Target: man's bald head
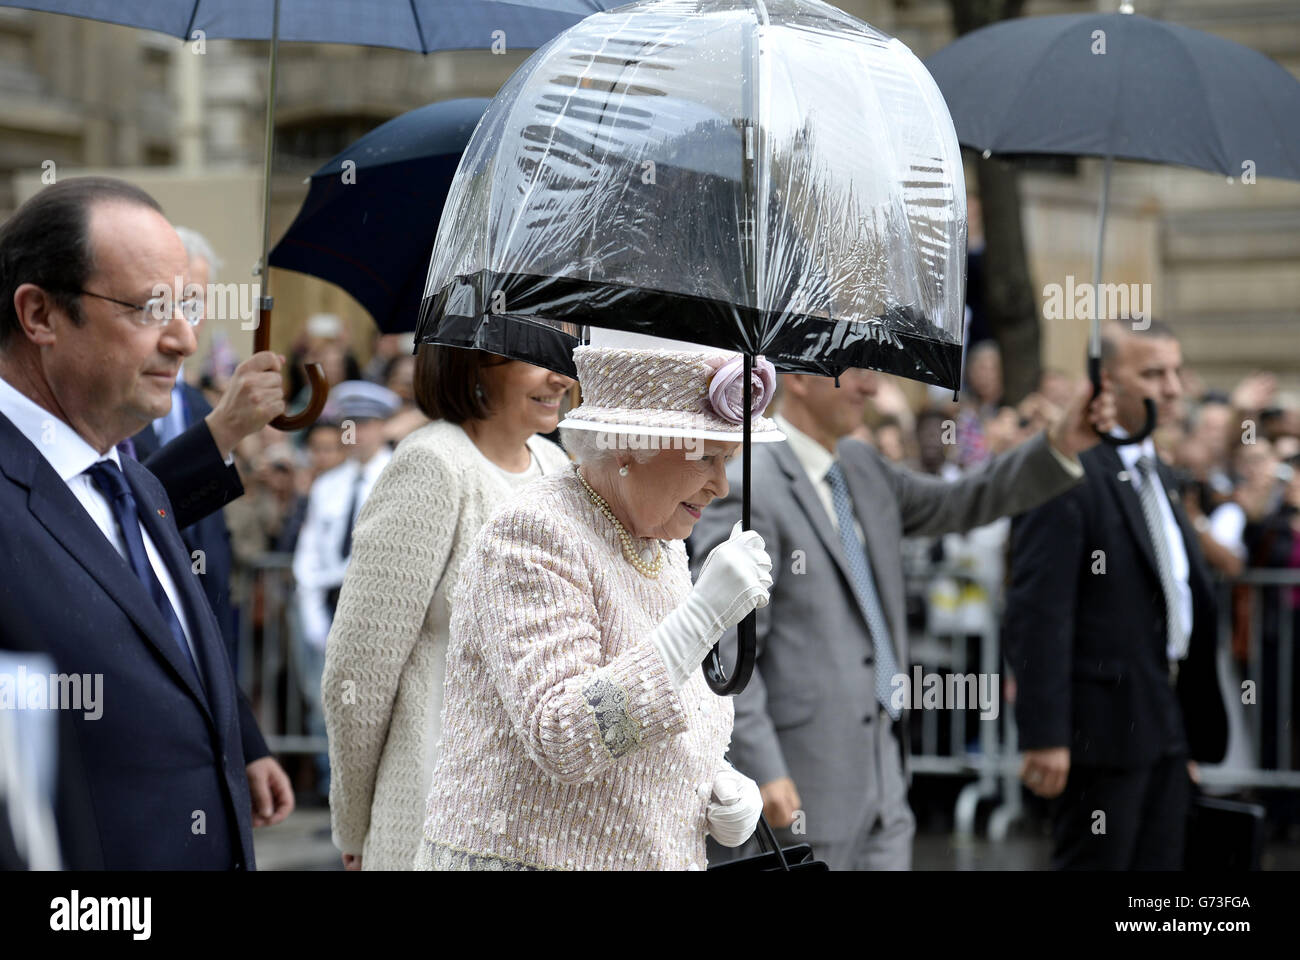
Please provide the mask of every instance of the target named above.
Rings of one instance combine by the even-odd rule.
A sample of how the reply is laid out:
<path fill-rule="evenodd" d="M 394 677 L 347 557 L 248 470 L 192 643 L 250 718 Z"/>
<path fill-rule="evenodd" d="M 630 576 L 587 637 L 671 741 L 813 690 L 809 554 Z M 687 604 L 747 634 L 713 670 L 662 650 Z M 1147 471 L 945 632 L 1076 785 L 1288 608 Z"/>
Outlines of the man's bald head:
<path fill-rule="evenodd" d="M 1148 320 L 1144 327 L 1135 328 L 1132 321 L 1124 319 L 1104 320 L 1101 325 L 1101 357 L 1103 369 L 1110 370 L 1127 339 L 1132 337 L 1143 338 L 1177 340 L 1177 336 L 1171 327 L 1162 321 L 1153 319 Z"/>
<path fill-rule="evenodd" d="M 1145 423 L 1144 399 L 1149 398 L 1157 404 L 1158 424 L 1170 423 L 1180 415 L 1182 390 L 1181 376 L 1182 364 L 1181 350 L 1175 334 L 1168 325 L 1152 319 L 1144 328 L 1135 329 L 1129 320 L 1110 320 L 1102 324 L 1101 339 L 1103 372 L 1115 393 L 1118 423 L 1129 433 L 1136 433 Z"/>

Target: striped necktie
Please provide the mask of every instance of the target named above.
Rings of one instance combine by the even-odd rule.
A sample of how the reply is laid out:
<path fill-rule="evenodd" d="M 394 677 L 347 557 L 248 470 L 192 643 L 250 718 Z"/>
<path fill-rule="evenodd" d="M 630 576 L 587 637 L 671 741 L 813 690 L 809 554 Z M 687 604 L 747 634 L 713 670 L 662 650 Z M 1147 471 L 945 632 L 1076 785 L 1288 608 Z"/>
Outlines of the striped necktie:
<path fill-rule="evenodd" d="M 1164 489 L 1151 457 L 1144 455 L 1135 463 L 1143 481 L 1138 494 L 1157 562 L 1157 569 L 1165 601 L 1167 632 L 1167 651 L 1171 660 L 1182 660 L 1188 653 L 1189 631 L 1182 621 L 1182 612 L 1172 568 L 1171 554 L 1165 525 L 1158 501 Z"/>
<path fill-rule="evenodd" d="M 867 623 L 872 639 L 874 654 L 875 692 L 879 702 L 894 721 L 900 717 L 902 711 L 891 704 L 892 679 L 899 672 L 888 628 L 886 617 L 878 595 L 867 551 L 856 533 L 853 507 L 841 465 L 836 460 L 825 476 L 830 485 L 840 540 L 848 564 L 852 588 Z"/>

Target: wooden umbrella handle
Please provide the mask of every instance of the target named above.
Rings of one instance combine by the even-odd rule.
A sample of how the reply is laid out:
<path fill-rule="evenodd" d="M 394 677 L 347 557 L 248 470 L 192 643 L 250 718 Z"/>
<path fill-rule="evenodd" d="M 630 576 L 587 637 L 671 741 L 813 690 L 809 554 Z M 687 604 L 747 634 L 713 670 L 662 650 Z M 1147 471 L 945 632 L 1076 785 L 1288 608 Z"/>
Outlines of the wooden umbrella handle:
<path fill-rule="evenodd" d="M 297 431 L 315 422 L 324 408 L 328 395 L 329 387 L 323 367 L 320 363 L 305 364 L 305 369 L 310 385 L 310 398 L 305 408 L 296 414 L 279 416 L 271 421 L 270 426 L 282 431 Z M 259 352 L 270 349 L 270 325 L 272 308 L 267 297 L 259 312 L 259 322 L 254 334 L 254 351 Z"/>

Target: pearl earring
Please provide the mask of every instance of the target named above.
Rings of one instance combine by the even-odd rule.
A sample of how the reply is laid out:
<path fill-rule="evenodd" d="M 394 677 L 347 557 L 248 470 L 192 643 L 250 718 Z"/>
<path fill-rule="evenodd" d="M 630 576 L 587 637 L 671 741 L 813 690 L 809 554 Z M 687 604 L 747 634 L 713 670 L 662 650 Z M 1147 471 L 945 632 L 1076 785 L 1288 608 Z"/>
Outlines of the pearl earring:
<path fill-rule="evenodd" d="M 624 477 L 628 476 L 629 472 L 628 466 L 624 465 L 618 471 L 620 476 Z"/>

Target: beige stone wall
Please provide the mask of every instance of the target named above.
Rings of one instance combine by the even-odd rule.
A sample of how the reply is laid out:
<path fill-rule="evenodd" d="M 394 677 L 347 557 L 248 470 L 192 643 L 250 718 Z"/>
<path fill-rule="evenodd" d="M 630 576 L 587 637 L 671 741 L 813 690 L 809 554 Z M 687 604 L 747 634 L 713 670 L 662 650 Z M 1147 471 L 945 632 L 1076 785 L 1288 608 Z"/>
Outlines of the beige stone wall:
<path fill-rule="evenodd" d="M 260 245 L 260 182 L 265 119 L 266 43 L 210 40 L 202 56 L 177 40 L 126 28 L 0 7 L 0 218 L 38 185 L 42 161 L 55 160 L 60 177 L 94 169 L 133 179 L 159 196 L 172 219 L 207 232 L 226 261 L 225 280 L 248 280 Z M 1211 385 L 1224 386 L 1258 366 L 1279 371 L 1285 389 L 1300 389 L 1300 184 L 1265 181 L 1245 187 L 1205 173 L 1120 163 L 1114 173 L 1104 281 L 1151 283 L 1156 312 L 1181 330 L 1187 359 Z M 431 56 L 346 46 L 294 44 L 282 48 L 276 120 L 283 139 L 296 130 L 368 129 L 389 117 L 439 98 L 492 95 L 527 52 L 459 52 Z M 1100 162 L 1084 161 L 1075 177 L 1034 174 L 1023 177 L 1026 235 L 1039 301 L 1045 283 L 1091 278 Z M 1261 50 L 1300 76 L 1300 5 L 1290 0 L 1138 0 L 1139 11 L 1214 32 Z M 283 350 L 310 313 L 329 312 L 343 316 L 362 355 L 374 327 L 367 315 L 343 291 L 311 278 L 278 272 L 272 279 L 277 304 L 274 345 Z M 952 40 L 948 0 L 841 0 L 842 8 L 897 36 L 923 58 Z M 282 151 L 274 184 L 273 240 L 285 230 L 307 190 L 302 179 L 329 157 L 307 152 Z M 1043 362 L 1081 371 L 1086 324 L 1054 321 L 1043 326 Z M 1030 0 L 1030 15 L 1110 9 L 1109 0 Z M 186 160 L 185 174 L 169 167 Z"/>
<path fill-rule="evenodd" d="M 1300 394 L 1300 184 L 1266 179 L 1247 185 L 1205 172 L 1134 163 L 1114 165 L 1103 282 L 1151 283 L 1155 313 L 1179 330 L 1185 361 L 1209 386 L 1228 389 L 1244 374 L 1261 368 L 1277 372 L 1283 391 Z M 1074 177 L 1027 174 L 1021 177 L 1026 243 L 1041 310 L 1043 285 L 1069 275 L 1091 280 L 1102 162 L 1084 159 Z M 1300 4 L 1285 0 L 1136 0 L 1137 12 L 1214 33 L 1267 54 L 1300 78 Z M 907 0 L 895 8 L 892 32 L 924 58 L 953 40 L 948 0 Z M 1088 332 L 1086 323 L 1042 321 L 1042 363 L 1082 373 Z M 1025 11 L 1030 15 L 1114 10 L 1119 4 L 1108 0 L 1030 0 Z"/>
<path fill-rule="evenodd" d="M 1093 282 L 1100 191 L 1085 179 L 1032 175 L 1023 178 L 1022 187 L 1024 229 L 1042 332 L 1042 364 L 1083 377 L 1090 326 L 1087 318 L 1047 317 L 1045 288 L 1052 283 L 1067 289 L 1071 277 L 1075 285 Z M 1159 224 L 1151 205 L 1122 185 L 1113 186 L 1108 210 L 1102 284 L 1150 284 L 1151 299 L 1158 314 L 1164 297 L 1159 250 Z"/>

